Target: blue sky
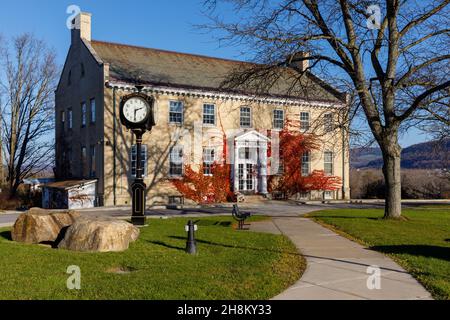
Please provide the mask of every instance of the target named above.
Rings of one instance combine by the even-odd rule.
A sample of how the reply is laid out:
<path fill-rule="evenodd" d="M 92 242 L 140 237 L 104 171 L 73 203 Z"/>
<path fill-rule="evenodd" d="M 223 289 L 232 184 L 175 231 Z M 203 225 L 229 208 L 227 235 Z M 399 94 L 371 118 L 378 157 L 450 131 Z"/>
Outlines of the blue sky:
<path fill-rule="evenodd" d="M 70 42 L 70 33 L 66 26 L 66 21 L 69 16 L 66 12 L 69 5 L 78 5 L 82 11 L 91 12 L 93 21 L 93 39 L 137 45 L 156 48 L 235 59 L 242 59 L 251 58 L 250 51 L 247 57 L 243 56 L 239 47 L 220 47 L 213 34 L 198 30 L 194 25 L 208 22 L 203 13 L 203 2 L 198 0 L 131 0 L 127 1 L 111 0 L 80 1 L 52 0 L 23 0 L 19 1 L 2 1 L 0 13 L 0 34 L 6 37 L 18 35 L 24 32 L 31 32 L 39 38 L 43 39 L 52 47 L 57 50 L 59 64 L 63 64 Z M 427 137 L 412 129 L 408 134 L 401 138 L 401 145 L 405 147 L 415 143 L 426 141 Z M 227 15 L 229 12 L 221 12 Z"/>

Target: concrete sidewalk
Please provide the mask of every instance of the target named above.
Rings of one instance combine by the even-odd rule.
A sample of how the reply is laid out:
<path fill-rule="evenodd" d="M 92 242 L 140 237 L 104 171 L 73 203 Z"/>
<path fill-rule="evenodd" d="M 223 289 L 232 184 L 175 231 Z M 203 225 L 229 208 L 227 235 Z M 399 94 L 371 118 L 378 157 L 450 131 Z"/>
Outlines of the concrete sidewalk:
<path fill-rule="evenodd" d="M 431 295 L 410 275 L 391 259 L 380 253 L 370 250 L 323 227 L 309 219 L 301 218 L 273 218 L 272 221 L 265 221 L 251 224 L 251 230 L 258 231 L 284 234 L 290 238 L 307 260 L 307 268 L 301 279 L 295 284 L 273 299 L 277 300 L 334 300 L 367 299 L 372 300 L 379 299 L 394 300 L 431 299 Z M 366 273 L 371 266 L 378 266 L 381 270 L 381 289 L 370 290 L 367 285 L 368 278 L 371 274 Z"/>

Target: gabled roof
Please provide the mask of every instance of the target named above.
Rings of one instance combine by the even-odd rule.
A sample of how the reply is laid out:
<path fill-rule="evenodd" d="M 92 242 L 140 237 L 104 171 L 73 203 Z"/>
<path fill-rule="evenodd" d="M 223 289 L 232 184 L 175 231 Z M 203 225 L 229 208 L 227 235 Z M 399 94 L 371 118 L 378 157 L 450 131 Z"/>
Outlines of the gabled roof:
<path fill-rule="evenodd" d="M 268 137 L 262 134 L 255 130 L 250 130 L 252 131 L 249 131 L 238 134 L 235 138 L 236 141 L 256 141 L 254 142 L 260 141 L 265 142 L 269 142 L 270 140 Z"/>
<path fill-rule="evenodd" d="M 115 81 L 133 84 L 139 83 L 150 85 L 209 91 L 231 91 L 235 93 L 253 94 L 252 90 L 243 88 L 239 90 L 225 89 L 222 85 L 225 79 L 235 71 L 255 64 L 239 61 L 154 49 L 97 41 L 91 41 L 91 45 L 98 59 L 109 65 L 109 71 L 110 81 Z M 294 78 L 299 78 L 293 76 L 293 70 L 280 67 L 281 77 L 265 95 L 271 97 L 296 98 L 337 103 L 344 103 L 343 95 L 316 77 L 310 74 L 304 77 L 298 90 L 292 90 Z"/>

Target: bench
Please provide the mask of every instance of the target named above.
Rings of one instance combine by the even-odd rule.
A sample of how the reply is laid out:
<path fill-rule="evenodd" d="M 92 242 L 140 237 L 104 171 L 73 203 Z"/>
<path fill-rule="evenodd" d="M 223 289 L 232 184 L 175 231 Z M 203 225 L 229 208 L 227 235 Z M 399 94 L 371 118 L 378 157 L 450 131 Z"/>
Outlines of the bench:
<path fill-rule="evenodd" d="M 234 204 L 233 206 L 232 215 L 235 220 L 238 221 L 238 228 L 239 230 L 243 230 L 244 224 L 246 219 L 248 219 L 251 215 L 251 213 L 247 212 L 241 212 L 237 204 Z"/>

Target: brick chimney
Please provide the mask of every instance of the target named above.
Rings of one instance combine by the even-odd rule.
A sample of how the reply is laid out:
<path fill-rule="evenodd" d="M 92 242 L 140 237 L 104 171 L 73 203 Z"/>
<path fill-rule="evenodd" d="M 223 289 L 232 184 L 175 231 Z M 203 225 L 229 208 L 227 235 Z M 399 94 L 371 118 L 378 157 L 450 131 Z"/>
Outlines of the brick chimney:
<path fill-rule="evenodd" d="M 300 51 L 289 56 L 287 60 L 287 65 L 294 68 L 299 70 L 300 71 L 304 71 L 309 68 L 309 61 L 311 60 L 300 60 L 300 59 L 309 57 L 310 56 L 309 52 Z"/>
<path fill-rule="evenodd" d="M 74 27 L 72 30 L 72 43 L 81 38 L 85 40 L 90 42 L 91 40 L 91 13 L 81 12 L 79 15 L 74 18 L 73 23 Z"/>

